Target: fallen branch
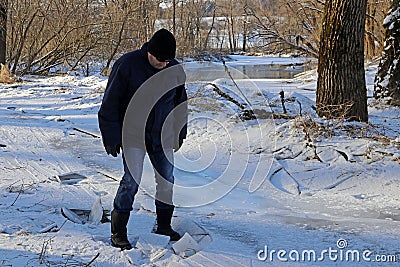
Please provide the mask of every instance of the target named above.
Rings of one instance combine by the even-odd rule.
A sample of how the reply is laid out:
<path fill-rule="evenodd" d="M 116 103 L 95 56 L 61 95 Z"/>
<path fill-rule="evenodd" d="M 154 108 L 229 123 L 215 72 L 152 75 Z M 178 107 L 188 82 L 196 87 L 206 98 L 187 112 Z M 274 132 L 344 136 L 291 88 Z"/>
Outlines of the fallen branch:
<path fill-rule="evenodd" d="M 119 179 L 117 179 L 110 175 L 100 171 L 98 171 L 96 172 L 102 175 L 115 181 L 119 181 Z"/>
<path fill-rule="evenodd" d="M 256 117 L 253 110 L 249 110 L 242 104 L 230 96 L 226 93 L 223 92 L 217 85 L 213 83 L 209 83 L 214 89 L 214 91 L 222 97 L 239 107 L 242 110 L 243 114 L 241 117 L 242 119 L 247 120 L 256 119 Z"/>
<path fill-rule="evenodd" d="M 225 71 L 228 75 L 234 84 L 235 86 L 239 91 L 248 104 L 252 103 L 247 99 L 246 95 L 242 92 L 242 91 L 232 76 L 224 60 L 222 60 L 222 62 L 224 66 Z"/>
<path fill-rule="evenodd" d="M 278 94 L 280 94 L 281 102 L 283 110 L 283 113 L 286 114 L 287 114 L 287 111 L 285 105 L 284 92 L 283 90 Z"/>
<path fill-rule="evenodd" d="M 302 116 L 302 105 L 300 101 L 296 100 L 299 105 L 299 114 L 301 118 Z"/>
<path fill-rule="evenodd" d="M 74 127 L 73 130 L 86 134 L 95 138 L 101 138 L 101 137 L 92 133 L 79 129 Z"/>
<path fill-rule="evenodd" d="M 24 187 L 24 186 L 23 182 L 16 198 L 12 204 L 10 205 L 13 206 L 14 205 L 19 197 L 23 191 Z"/>
<path fill-rule="evenodd" d="M 83 266 L 88 267 L 99 257 L 100 253 L 98 252 L 96 255 L 90 262 Z"/>

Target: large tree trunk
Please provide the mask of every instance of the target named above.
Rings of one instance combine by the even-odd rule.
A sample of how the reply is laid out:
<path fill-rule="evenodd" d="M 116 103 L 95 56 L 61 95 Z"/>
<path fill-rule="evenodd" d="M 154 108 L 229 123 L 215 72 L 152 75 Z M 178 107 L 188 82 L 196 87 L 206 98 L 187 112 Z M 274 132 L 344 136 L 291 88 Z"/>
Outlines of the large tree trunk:
<path fill-rule="evenodd" d="M 8 4 L 8 0 L 0 0 L 0 63 L 5 64 L 6 62 L 6 48 L 7 24 L 7 13 L 8 9 L 7 8 Z"/>
<path fill-rule="evenodd" d="M 400 105 L 400 29 L 400 0 L 393 0 L 391 9 L 383 25 L 386 29 L 385 36 L 384 50 L 382 56 L 375 79 L 375 83 L 374 94 L 375 98 L 384 98 L 388 97 L 389 103 L 393 105 Z"/>
<path fill-rule="evenodd" d="M 325 13 L 320 44 L 318 71 L 317 94 L 317 112 L 319 116 L 324 116 L 327 118 L 341 118 L 362 121 L 368 121 L 367 98 L 364 63 L 364 40 L 366 13 L 367 0 L 326 0 Z"/>

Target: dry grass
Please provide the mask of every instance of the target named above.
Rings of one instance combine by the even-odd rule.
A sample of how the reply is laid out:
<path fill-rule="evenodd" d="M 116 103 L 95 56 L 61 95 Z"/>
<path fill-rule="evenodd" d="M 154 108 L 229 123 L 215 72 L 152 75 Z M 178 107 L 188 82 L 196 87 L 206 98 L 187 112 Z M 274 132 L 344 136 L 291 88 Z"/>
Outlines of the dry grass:
<path fill-rule="evenodd" d="M 0 83 L 3 83 L 10 84 L 18 82 L 19 80 L 15 75 L 11 73 L 7 67 L 3 64 L 1 64 L 0 67 Z"/>

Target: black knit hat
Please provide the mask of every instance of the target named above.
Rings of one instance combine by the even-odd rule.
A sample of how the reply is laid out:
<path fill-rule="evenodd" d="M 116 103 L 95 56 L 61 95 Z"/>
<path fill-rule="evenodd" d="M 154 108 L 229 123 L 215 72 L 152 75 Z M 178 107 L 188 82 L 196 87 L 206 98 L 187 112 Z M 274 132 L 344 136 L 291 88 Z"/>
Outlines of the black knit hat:
<path fill-rule="evenodd" d="M 176 42 L 175 38 L 171 32 L 163 28 L 154 33 L 148 44 L 148 52 L 154 56 L 160 61 L 164 61 L 171 60 L 175 58 L 176 48 Z"/>

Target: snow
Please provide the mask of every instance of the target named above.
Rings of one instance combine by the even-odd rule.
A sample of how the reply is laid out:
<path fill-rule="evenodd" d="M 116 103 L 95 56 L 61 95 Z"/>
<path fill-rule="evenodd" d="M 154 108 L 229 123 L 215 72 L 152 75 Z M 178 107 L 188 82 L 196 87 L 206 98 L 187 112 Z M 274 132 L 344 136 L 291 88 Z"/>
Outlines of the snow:
<path fill-rule="evenodd" d="M 400 14 L 400 8 L 395 9 L 397 10 L 391 10 L 391 11 L 385 18 L 383 24 L 385 26 L 390 23 L 395 21 L 395 20 L 399 18 Z M 392 24 L 389 28 L 390 30 L 391 28 Z"/>
<path fill-rule="evenodd" d="M 174 201 L 177 206 L 173 225 L 184 234 L 183 226 L 189 225 L 209 235 L 209 239 L 199 239 L 191 232 L 181 243 L 169 244 L 165 238 L 151 233 L 155 222 L 153 193 L 154 187 L 153 170 L 146 158 L 141 189 L 136 198 L 128 229 L 129 238 L 135 249 L 123 252 L 110 246 L 110 224 L 104 221 L 109 214 L 122 172 L 121 158 L 112 158 L 104 152 L 97 123 L 97 115 L 107 78 L 97 74 L 89 77 L 72 76 L 24 77 L 22 84 L 0 85 L 0 263 L 5 266 L 95 266 L 280 266 L 284 264 L 290 266 L 397 266 L 400 260 L 400 199 L 399 195 L 400 185 L 400 109 L 369 101 L 369 124 L 320 119 L 315 113 L 316 70 L 310 70 L 290 79 L 248 79 L 230 67 L 230 73 L 236 77 L 233 83 L 222 65 L 214 63 L 213 72 L 221 74 L 219 78 L 199 75 L 209 64 L 187 63 L 190 120 L 187 140 L 176 156 L 176 186 Z M 300 63 L 301 59 L 236 56 L 227 65 L 287 64 Z M 256 120 L 240 120 L 241 109 L 215 92 L 210 82 L 248 108 L 263 110 Z M 376 64 L 366 67 L 368 96 L 372 94 Z M 285 93 L 285 106 L 290 117 L 271 119 L 271 114 L 283 114 L 279 93 L 282 89 Z M 360 260 L 345 259 L 346 254 L 360 252 Z M 184 252 L 190 244 L 196 252 Z M 316 260 L 309 255 L 310 251 L 316 252 Z"/>

